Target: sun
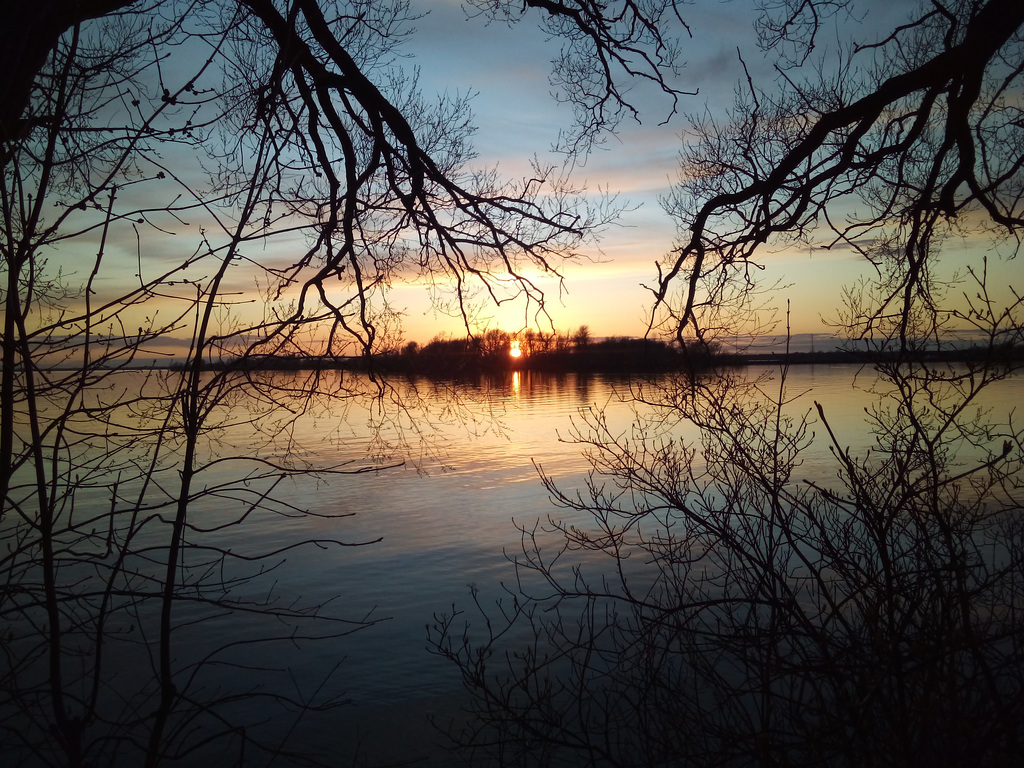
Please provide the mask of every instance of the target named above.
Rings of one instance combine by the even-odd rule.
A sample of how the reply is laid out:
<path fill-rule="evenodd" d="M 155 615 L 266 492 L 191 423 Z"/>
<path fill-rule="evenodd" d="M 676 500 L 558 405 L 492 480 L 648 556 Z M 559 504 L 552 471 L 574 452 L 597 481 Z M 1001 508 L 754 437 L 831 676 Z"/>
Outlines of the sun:
<path fill-rule="evenodd" d="M 510 349 L 509 353 L 512 358 L 517 358 L 522 356 L 522 351 L 520 347 L 520 342 L 517 340 L 512 340 L 510 344 Z"/>

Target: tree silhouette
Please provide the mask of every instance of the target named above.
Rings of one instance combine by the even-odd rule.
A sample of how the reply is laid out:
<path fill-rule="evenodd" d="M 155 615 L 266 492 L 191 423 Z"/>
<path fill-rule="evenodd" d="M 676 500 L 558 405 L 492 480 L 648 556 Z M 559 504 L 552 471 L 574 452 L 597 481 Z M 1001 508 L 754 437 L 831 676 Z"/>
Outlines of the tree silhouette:
<path fill-rule="evenodd" d="M 787 2 L 761 20 L 762 44 L 779 51 L 781 75 L 776 88 L 760 88 L 750 79 L 726 125 L 703 120 L 693 125 L 697 138 L 683 153 L 683 181 L 674 192 L 668 208 L 679 221 L 680 243 L 660 270 L 653 292 L 656 307 L 679 336 L 703 333 L 702 311 L 717 312 L 723 305 L 740 303 L 747 293 L 732 288 L 752 283 L 757 247 L 793 239 L 826 248 L 849 248 L 866 259 L 886 278 L 879 290 L 880 305 L 857 319 L 860 333 L 870 336 L 876 322 L 894 312 L 903 315 L 902 338 L 908 337 L 916 302 L 928 301 L 930 269 L 944 240 L 967 228 L 978 233 L 994 228 L 994 242 L 1012 246 L 1021 224 L 1019 106 L 1011 95 L 1021 82 L 1023 8 L 1010 0 L 926 4 L 905 23 L 873 40 L 859 42 L 834 71 L 812 73 L 804 79 L 784 68 L 790 61 L 803 62 L 812 54 L 822 19 L 853 3 Z M 682 281 L 682 300 L 673 304 L 673 288 Z"/>
<path fill-rule="evenodd" d="M 0 250 L 4 297 L 0 423 L 2 690 L 0 721 L 5 762 L 69 765 L 244 760 L 258 750 L 280 754 L 288 727 L 247 728 L 245 696 L 256 697 L 287 713 L 315 711 L 339 702 L 338 685 L 296 689 L 285 668 L 278 688 L 237 691 L 217 684 L 217 670 L 233 665 L 265 669 L 255 648 L 287 648 L 361 628 L 372 622 L 329 611 L 330 596 L 277 596 L 270 578 L 292 550 L 343 547 L 342 537 L 319 538 L 300 532 L 273 551 L 248 551 L 239 532 L 254 521 L 304 516 L 282 489 L 305 473 L 340 474 L 384 467 L 365 454 L 326 468 L 306 464 L 297 439 L 311 415 L 361 401 L 391 402 L 379 380 L 364 392 L 329 371 L 287 376 L 255 371 L 245 360 L 308 355 L 325 359 L 394 347 L 398 320 L 387 303 L 390 282 L 409 273 L 454 288 L 454 305 L 469 322 L 464 298 L 475 289 L 503 299 L 506 285 L 536 312 L 545 299 L 528 275 L 553 271 L 614 212 L 589 206 L 552 168 L 535 168 L 526 179 L 502 180 L 494 170 L 466 170 L 472 154 L 467 101 L 445 98 L 428 105 L 393 61 L 412 16 L 404 2 L 46 0 L 5 7 L 0 25 Z M 562 28 L 574 51 L 611 57 L 620 69 L 602 71 L 611 94 L 634 70 L 669 88 L 672 60 L 661 37 L 637 33 L 647 12 L 624 2 L 595 36 L 579 37 L 582 19 Z M 590 138 L 611 123 L 609 110 L 596 102 L 582 132 Z M 220 621 L 234 622 L 242 641 L 211 647 Z M 177 362 L 173 370 L 136 370 L 162 358 Z"/>
<path fill-rule="evenodd" d="M 1023 8 L 1002 0 L 923 4 L 908 21 L 843 52 L 837 69 L 820 62 L 815 48 L 839 13 L 858 17 L 856 3 L 785 0 L 767 5 L 758 23 L 762 44 L 776 55 L 778 81 L 769 89 L 747 77 L 730 120 L 696 119 L 683 154 L 682 180 L 667 203 L 680 225 L 679 245 L 659 268 L 651 326 L 665 329 L 688 349 L 761 320 L 756 308 L 758 260 L 768 247 L 789 243 L 852 249 L 875 267 L 875 277 L 850 287 L 836 323 L 870 362 L 855 380 L 877 399 L 865 415 L 866 449 L 857 449 L 830 422 L 829 403 L 790 389 L 789 370 L 689 372 L 635 389 L 636 416 L 630 430 L 611 425 L 599 410 L 583 411 L 573 436 L 593 469 L 584 488 L 566 490 L 541 472 L 559 514 L 521 526 L 522 549 L 502 603 L 474 606 L 487 620 L 440 613 L 430 635 L 436 651 L 453 662 L 474 699 L 473 719 L 450 733 L 457 743 L 506 765 L 800 765 L 899 766 L 1014 765 L 1024 737 L 1019 717 L 1024 684 L 1024 624 L 1020 618 L 1024 548 L 1020 522 L 1024 435 L 1014 415 L 983 407 L 989 388 L 1019 376 L 1024 301 L 1018 289 L 993 285 L 985 262 L 968 263 L 958 278 L 943 284 L 935 266 L 943 240 L 973 236 L 993 258 L 1016 256 L 1021 224 L 1021 113 Z M 977 355 L 962 364 L 942 362 L 953 333 L 967 329 L 978 339 Z M 811 439 L 826 442 L 834 462 L 831 474 L 809 476 L 803 465 Z"/>
<path fill-rule="evenodd" d="M 574 334 L 572 339 L 575 350 L 584 351 L 589 345 L 591 341 L 589 326 L 581 324 Z"/>

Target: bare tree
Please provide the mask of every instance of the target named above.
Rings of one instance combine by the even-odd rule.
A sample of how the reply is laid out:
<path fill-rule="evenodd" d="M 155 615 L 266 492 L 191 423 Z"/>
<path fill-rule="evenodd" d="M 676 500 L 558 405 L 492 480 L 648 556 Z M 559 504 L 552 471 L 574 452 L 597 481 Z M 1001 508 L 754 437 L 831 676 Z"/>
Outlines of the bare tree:
<path fill-rule="evenodd" d="M 597 411 L 585 412 L 573 435 L 593 467 L 586 488 L 565 490 L 545 474 L 544 481 L 560 514 L 521 528 L 523 546 L 503 602 L 476 607 L 487 619 L 440 614 L 431 636 L 437 651 L 456 664 L 475 703 L 469 725 L 450 733 L 457 743 L 506 765 L 594 764 L 599 765 L 1013 765 L 1021 745 L 1020 699 L 1024 686 L 1024 624 L 1020 619 L 1024 566 L 1024 531 L 1020 523 L 1024 435 L 1010 417 L 985 418 L 973 406 L 990 386 L 1014 374 L 1001 356 L 1001 335 L 995 325 L 978 362 L 913 366 L 895 358 L 860 376 L 879 398 L 868 417 L 870 449 L 850 450 L 850 436 L 832 430 L 826 402 L 812 407 L 787 385 L 788 372 L 754 378 L 733 369 L 644 387 L 631 433 L 623 434 Z M 801 468 L 814 432 L 831 444 L 836 479 L 811 479 Z M 980 303 L 977 312 L 1016 325 L 1020 342 L 1020 301 L 1006 313 Z"/>
<path fill-rule="evenodd" d="M 488 330 L 476 339 L 477 354 L 488 361 L 504 361 L 508 359 L 512 336 L 507 332 L 497 328 L 493 328 Z"/>
<path fill-rule="evenodd" d="M 672 0 L 595 2 L 591 0 L 525 0 L 521 3 L 504 0 L 470 0 L 467 4 L 489 19 L 514 24 L 533 16 L 531 9 L 543 10 L 542 26 L 554 38 L 564 42 L 550 79 L 556 98 L 572 105 L 576 119 L 574 129 L 566 133 L 560 147 L 571 155 L 587 152 L 627 116 L 639 119 L 640 113 L 629 97 L 624 83 L 649 82 L 669 98 L 671 107 L 663 119 L 668 120 L 677 110 L 679 97 L 687 94 L 673 85 L 668 75 L 679 73 L 682 53 L 675 32 L 681 29 L 690 33 L 679 8 L 684 4 Z"/>
<path fill-rule="evenodd" d="M 131 760 L 151 765 L 195 752 L 225 735 L 232 749 L 279 748 L 276 735 L 239 732 L 229 707 L 237 692 L 208 690 L 208 671 L 228 661 L 242 664 L 251 641 L 266 645 L 344 634 L 370 622 L 333 616 L 318 602 L 280 601 L 250 579 L 276 569 L 294 547 L 342 545 L 296 538 L 273 553 L 233 547 L 222 537 L 248 518 L 302 513 L 274 496 L 274 487 L 310 467 L 289 457 L 288 428 L 316 403 L 292 380 L 289 392 L 268 376 L 206 370 L 211 362 L 244 353 L 261 328 L 272 328 L 276 345 L 294 344 L 297 328 L 282 333 L 272 318 L 241 324 L 224 314 L 234 299 L 224 286 L 252 227 L 271 177 L 256 171 L 246 184 L 198 187 L 173 171 L 160 154 L 202 147 L 220 115 L 199 117 L 211 100 L 202 88 L 216 55 L 199 59 L 188 75 L 192 104 L 185 108 L 159 88 L 157 48 L 178 42 L 183 19 L 152 26 L 115 18 L 63 38 L 40 77 L 31 134 L 5 146 L 3 201 L 5 293 L 3 574 L 5 749 L 10 760 L 79 765 Z M 224 613 L 261 618 L 258 635 L 221 647 L 175 641 L 191 625 L 215 624 Z M 207 227 L 172 263 L 150 265 L 152 240 L 140 237 L 198 217 Z M 183 334 L 180 371 L 134 371 L 146 354 Z M 314 701 L 311 690 L 288 696 L 283 688 L 262 693 L 286 708 L 331 706 L 336 694 Z M 274 150 L 265 132 L 247 161 L 259 167 Z M 92 256 L 77 266 L 49 254 L 66 249 Z M 139 234 L 137 254 L 121 254 L 125 232 Z M 127 266 L 137 270 L 133 280 L 112 280 Z M 353 471 L 348 467 L 321 467 L 326 474 Z M 228 447 L 241 434 L 245 451 Z M 193 606 L 187 619 L 179 616 L 183 605 Z M 270 631 L 269 620 L 291 629 Z M 223 34 L 210 49 L 227 44 Z"/>
<path fill-rule="evenodd" d="M 257 696 L 299 713 L 337 704 L 341 687 L 236 691 L 212 683 L 222 665 L 258 665 L 257 648 L 337 636 L 372 623 L 326 610 L 327 596 L 278 596 L 261 576 L 276 570 L 294 548 L 339 547 L 347 542 L 297 536 L 274 551 L 249 551 L 235 540 L 240 525 L 263 517 L 309 515 L 276 491 L 303 473 L 337 474 L 383 467 L 369 457 L 335 466 L 308 466 L 292 441 L 309 413 L 379 394 L 379 383 L 364 394 L 325 371 L 286 377 L 259 369 L 267 358 L 304 355 L 319 360 L 387 348 L 397 337 L 397 319 L 386 303 L 390 281 L 411 271 L 453 286 L 458 309 L 472 282 L 495 296 L 509 283 L 532 311 L 544 300 L 524 268 L 552 271 L 606 220 L 547 167 L 518 182 L 464 169 L 472 153 L 466 101 L 424 102 L 393 60 L 411 17 L 405 2 L 192 2 L 181 0 L 82 2 L 48 1 L 11 8 L 0 28 L 1 246 L 4 308 L 0 426 L 2 664 L 0 718 L 5 758 L 23 764 L 156 764 L 174 758 L 243 760 L 256 748 L 278 753 L 288 728 L 247 729 L 240 696 Z M 219 648 L 200 630 L 229 616 L 245 639 Z M 178 363 L 171 371 L 148 369 L 162 355 Z M 649 58 L 658 82 L 672 70 Z M 625 42 L 594 39 L 608 54 Z"/>
<path fill-rule="evenodd" d="M 988 388 L 1019 375 L 1024 335 L 1020 289 L 995 287 L 984 264 L 968 264 L 959 277 L 940 281 L 935 263 L 943 238 L 971 233 L 1001 257 L 1014 257 L 1019 244 L 1022 147 L 1020 108 L 1023 9 L 1002 0 L 925 4 L 909 21 L 845 52 L 837 70 L 816 61 L 814 47 L 830 14 L 858 12 L 854 2 L 772 2 L 760 22 L 761 41 L 778 54 L 778 87 L 760 90 L 749 77 L 730 122 L 696 121 L 670 212 L 680 220 L 681 242 L 658 275 L 653 319 L 683 343 L 706 338 L 732 316 L 754 320 L 759 248 L 788 242 L 852 248 L 876 266 L 876 278 L 851 287 L 838 322 L 866 359 L 857 381 L 875 395 L 860 450 L 830 424 L 829 405 L 791 391 L 787 366 L 760 377 L 736 369 L 686 374 L 638 389 L 633 430 L 618 432 L 599 411 L 584 411 L 574 435 L 593 467 L 585 488 L 568 490 L 542 476 L 560 514 L 521 528 L 523 545 L 505 601 L 477 607 L 487 620 L 440 614 L 431 636 L 437 652 L 454 662 L 475 701 L 474 718 L 452 737 L 506 765 L 1015 765 L 1024 736 L 1019 719 L 1024 683 L 1024 624 L 1021 619 L 1024 530 L 1021 526 L 1024 436 L 1014 415 L 984 408 Z M 807 477 L 801 468 L 811 440 L 826 441 L 834 461 L 834 478 Z M 967 328 L 977 343 L 970 355 L 951 363 L 949 338 Z"/>
<path fill-rule="evenodd" d="M 668 206 L 679 222 L 680 243 L 660 270 L 653 293 L 657 310 L 682 339 L 685 332 L 704 333 L 700 313 L 742 301 L 756 281 L 758 247 L 793 240 L 825 248 L 849 248 L 865 257 L 885 279 L 879 305 L 858 319 L 860 333 L 870 336 L 877 321 L 893 312 L 903 315 L 902 338 L 908 338 L 915 302 L 927 302 L 934 264 L 943 240 L 965 230 L 991 234 L 995 242 L 1014 251 L 1022 218 L 1019 178 L 1021 157 L 1020 108 L 1011 94 L 1021 85 L 1023 9 L 1010 0 L 925 4 L 903 24 L 872 41 L 858 41 L 833 69 L 818 69 L 806 78 L 787 68 L 771 89 L 758 87 L 751 78 L 739 97 L 731 120 L 723 124 L 701 119 L 692 126 L 698 138 L 684 150 L 682 178 Z M 763 45 L 782 52 L 783 62 L 808 60 L 823 18 L 853 3 L 784 1 L 760 20 Z M 676 303 L 672 292 L 681 280 L 681 295 Z"/>
<path fill-rule="evenodd" d="M 586 350 L 590 343 L 591 338 L 589 326 L 585 325 L 581 325 L 573 335 L 572 340 L 574 349 L 581 351 Z"/>

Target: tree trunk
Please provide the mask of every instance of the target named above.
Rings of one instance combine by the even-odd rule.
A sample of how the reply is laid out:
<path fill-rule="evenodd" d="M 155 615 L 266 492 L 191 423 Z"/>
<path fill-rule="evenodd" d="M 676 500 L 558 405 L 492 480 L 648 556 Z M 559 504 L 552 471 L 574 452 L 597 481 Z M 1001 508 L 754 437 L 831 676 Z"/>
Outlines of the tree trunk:
<path fill-rule="evenodd" d="M 21 131 L 21 119 L 29 100 L 32 84 L 50 52 L 64 33 L 75 25 L 89 19 L 96 18 L 133 4 L 136 0 L 34 0 L 30 2 L 6 2 L 0 23 L 0 140 L 15 140 Z"/>

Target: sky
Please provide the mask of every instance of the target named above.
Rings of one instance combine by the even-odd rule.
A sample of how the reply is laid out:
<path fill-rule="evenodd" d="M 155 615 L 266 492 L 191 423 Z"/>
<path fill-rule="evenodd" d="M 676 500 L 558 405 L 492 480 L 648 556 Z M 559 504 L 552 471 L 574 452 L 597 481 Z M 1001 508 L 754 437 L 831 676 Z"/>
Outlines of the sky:
<path fill-rule="evenodd" d="M 670 100 L 650 87 L 636 86 L 629 96 L 641 110 L 642 123 L 626 119 L 617 132 L 573 170 L 573 183 L 617 195 L 625 209 L 618 221 L 604 231 L 599 244 L 585 249 L 586 259 L 560 267 L 565 281 L 537 278 L 547 297 L 547 308 L 556 329 L 563 333 L 587 324 L 592 337 L 641 336 L 647 332 L 653 295 L 645 287 L 656 279 L 655 262 L 664 262 L 676 239 L 675 223 L 660 204 L 678 178 L 678 155 L 686 138 L 687 114 L 724 118 L 747 68 L 756 83 L 769 88 L 776 75 L 757 49 L 753 27 L 753 0 L 703 0 L 682 10 L 694 36 L 682 38 L 685 66 L 674 86 L 697 94 L 680 97 L 679 112 L 669 120 Z M 412 12 L 425 14 L 400 50 L 402 67 L 419 69 L 419 84 L 424 96 L 472 92 L 478 167 L 496 166 L 505 177 L 517 178 L 529 172 L 530 158 L 560 162 L 550 151 L 561 130 L 572 124 L 572 109 L 553 100 L 548 83 L 551 61 L 560 49 L 530 20 L 514 26 L 468 18 L 459 0 L 410 0 Z M 824 333 L 841 306 L 843 288 L 867 273 L 864 262 L 848 251 L 764 248 L 762 286 L 780 285 L 766 296 L 784 331 L 787 305 L 792 333 Z M 464 336 L 462 321 L 434 310 L 424 285 L 393 282 L 389 303 L 402 313 L 402 339 L 425 343 L 437 335 Z M 175 236 L 146 243 L 146 269 L 181 258 L 182 247 L 194 248 L 201 223 L 169 219 L 161 224 Z M 886 0 L 861 0 L 859 20 L 838 30 L 868 37 L 872 28 L 891 30 L 906 6 Z M 530 322 L 521 304 L 498 308 L 485 305 L 476 317 L 478 332 L 492 326 L 515 332 Z M 266 244 L 260 257 L 288 264 L 301 245 L 278 238 Z M 962 264 L 966 252 L 978 263 L 981 251 L 975 243 L 953 243 L 953 264 Z M 138 268 L 135 238 L 120 245 L 127 274 Z M 252 281 L 238 280 L 240 310 L 250 300 Z M 1006 286 L 1020 271 L 1019 262 L 1003 267 L 999 280 Z M 193 158 L 190 169 L 169 164 L 179 173 L 206 173 Z M 826 36 L 818 48 L 825 53 L 837 43 Z"/>
<path fill-rule="evenodd" d="M 652 296 L 642 285 L 656 275 L 654 264 L 671 249 L 676 227 L 658 203 L 674 183 L 683 121 L 680 115 L 663 125 L 671 106 L 667 97 L 641 91 L 632 93 L 643 110 L 642 123 L 628 120 L 572 174 L 575 181 L 593 190 L 607 189 L 629 207 L 615 224 L 603 233 L 599 247 L 585 249 L 591 260 L 563 265 L 564 291 L 555 280 L 544 281 L 552 320 L 560 331 L 587 324 L 594 336 L 645 334 Z M 478 129 L 475 140 L 482 164 L 497 163 L 500 170 L 512 176 L 527 172 L 530 157 L 547 155 L 559 132 L 572 121 L 571 109 L 553 100 L 548 83 L 550 60 L 558 54 L 558 42 L 548 41 L 534 23 L 522 22 L 512 29 L 500 22 L 485 26 L 480 19 L 468 19 L 458 0 L 417 3 L 430 14 L 417 23 L 417 34 L 404 46 L 414 64 L 420 67 L 420 83 L 425 93 L 473 90 L 476 94 L 473 103 Z M 427 340 L 436 333 L 460 333 L 456 325 L 432 312 L 415 289 L 397 289 L 394 295 L 397 304 L 409 303 L 404 323 L 408 339 Z M 731 101 L 731 85 L 720 66 L 727 51 L 698 46 L 699 52 L 675 85 L 689 91 L 695 81 L 702 92 L 720 93 L 724 85 Z M 727 7 L 715 5 L 704 16 L 733 50 L 740 31 Z M 494 324 L 513 331 L 523 322 L 521 307 L 492 313 Z M 703 108 L 705 96 L 682 108 Z M 712 73 L 718 81 L 704 83 Z"/>
<path fill-rule="evenodd" d="M 605 230 L 598 249 L 588 249 L 592 260 L 564 266 L 565 292 L 560 296 L 556 282 L 548 282 L 551 316 L 559 330 L 587 324 L 594 336 L 645 334 L 653 295 L 642 286 L 654 283 L 656 261 L 664 261 L 676 237 L 675 223 L 659 202 L 677 179 L 678 156 L 686 124 L 685 113 L 723 113 L 732 103 L 735 86 L 744 73 L 736 50 L 740 48 L 751 70 L 770 76 L 759 64 L 748 2 L 714 3 L 684 9 L 695 37 L 683 39 L 686 65 L 674 86 L 698 94 L 681 98 L 680 113 L 665 123 L 671 104 L 660 93 L 633 91 L 642 110 L 642 124 L 629 119 L 573 173 L 576 180 L 591 189 L 607 188 L 629 206 L 616 225 Z M 458 0 L 419 3 L 430 10 L 405 48 L 420 69 L 420 82 L 425 93 L 473 89 L 481 162 L 496 162 L 503 171 L 516 176 L 531 156 L 546 153 L 573 116 L 567 106 L 555 103 L 548 85 L 550 61 L 559 51 L 536 27 L 524 22 L 512 29 L 498 22 L 484 27 L 479 19 L 467 19 Z M 821 330 L 820 315 L 833 309 L 844 279 L 856 277 L 862 265 L 845 256 L 818 258 L 813 265 L 805 252 L 774 255 L 763 277 L 768 282 L 794 283 L 778 297 L 778 307 L 790 299 L 793 329 L 811 332 Z M 447 319 L 435 316 L 414 288 L 396 290 L 395 301 L 408 307 L 404 323 L 408 339 L 426 340 L 439 332 L 459 332 Z M 494 324 L 513 331 L 523 318 L 513 308 L 493 315 Z M 817 288 L 809 293 L 801 276 L 809 276 Z"/>
<path fill-rule="evenodd" d="M 665 123 L 670 103 L 657 92 L 633 91 L 644 122 L 627 121 L 573 175 L 590 189 L 606 188 L 630 205 L 617 224 L 605 231 L 599 247 L 588 249 L 591 260 L 564 266 L 565 292 L 560 295 L 556 282 L 547 282 L 551 317 L 559 331 L 587 324 L 593 336 L 645 334 L 653 295 L 642 284 L 653 284 L 656 263 L 672 250 L 676 226 L 660 202 L 677 179 L 678 158 L 689 114 L 724 115 L 744 74 L 739 51 L 756 82 L 769 87 L 775 75 L 756 47 L 751 1 L 703 2 L 683 9 L 694 35 L 683 39 L 686 65 L 675 86 L 698 95 L 681 97 L 679 113 Z M 559 48 L 528 22 L 511 29 L 498 22 L 485 27 L 479 19 L 467 19 L 458 0 L 413 3 L 413 9 L 430 10 L 404 49 L 420 72 L 420 85 L 426 94 L 475 90 L 476 142 L 482 164 L 493 164 L 512 176 L 525 171 L 529 157 L 544 155 L 572 118 L 569 108 L 552 100 L 548 86 L 549 62 Z M 862 261 L 846 251 L 812 253 L 800 248 L 763 253 L 762 285 L 780 285 L 768 298 L 781 321 L 788 303 L 792 332 L 820 332 L 836 315 L 844 288 L 866 272 Z M 431 312 L 423 293 L 414 287 L 395 286 L 394 303 L 406 307 L 405 337 L 423 342 L 438 333 L 462 334 L 457 323 Z M 890 25 L 900 3 L 873 3 L 854 30 Z M 482 314 L 492 324 L 512 331 L 523 325 L 521 308 Z"/>

